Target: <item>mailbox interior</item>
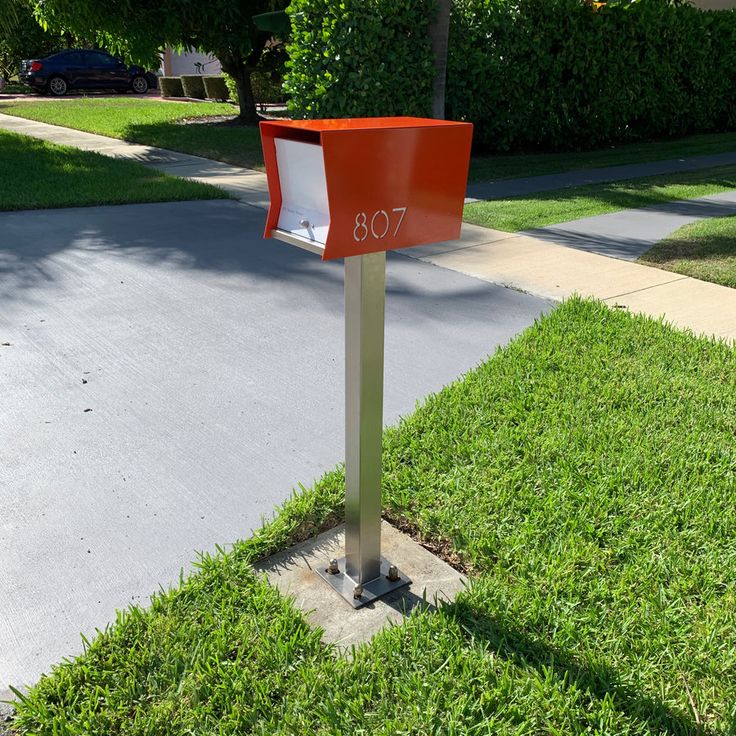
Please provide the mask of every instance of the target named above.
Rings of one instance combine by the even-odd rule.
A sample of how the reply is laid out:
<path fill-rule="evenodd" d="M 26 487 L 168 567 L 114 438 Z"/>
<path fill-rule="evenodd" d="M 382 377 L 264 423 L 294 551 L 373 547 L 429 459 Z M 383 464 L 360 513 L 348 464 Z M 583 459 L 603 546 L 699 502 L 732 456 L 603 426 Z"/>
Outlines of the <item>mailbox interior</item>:
<path fill-rule="evenodd" d="M 278 229 L 298 237 L 324 245 L 327 239 L 330 221 L 329 209 L 323 150 L 320 144 L 284 138 L 275 138 L 275 148 L 281 191 L 281 206 L 277 225 Z"/>

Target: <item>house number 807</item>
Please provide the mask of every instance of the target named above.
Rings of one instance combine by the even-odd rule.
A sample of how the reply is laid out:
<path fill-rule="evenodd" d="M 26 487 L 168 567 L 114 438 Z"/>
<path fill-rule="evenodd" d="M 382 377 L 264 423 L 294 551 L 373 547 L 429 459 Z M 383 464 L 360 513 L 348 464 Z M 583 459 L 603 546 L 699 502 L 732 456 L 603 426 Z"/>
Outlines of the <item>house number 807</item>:
<path fill-rule="evenodd" d="M 365 212 L 360 212 L 356 214 L 353 235 L 355 242 L 361 242 L 367 239 L 369 234 L 375 239 L 384 239 L 391 229 L 391 217 L 386 210 L 378 210 L 369 218 Z M 392 214 L 399 216 L 393 218 L 396 222 L 393 232 L 393 237 L 397 236 L 400 227 L 403 221 L 407 209 L 405 206 L 391 209 Z"/>

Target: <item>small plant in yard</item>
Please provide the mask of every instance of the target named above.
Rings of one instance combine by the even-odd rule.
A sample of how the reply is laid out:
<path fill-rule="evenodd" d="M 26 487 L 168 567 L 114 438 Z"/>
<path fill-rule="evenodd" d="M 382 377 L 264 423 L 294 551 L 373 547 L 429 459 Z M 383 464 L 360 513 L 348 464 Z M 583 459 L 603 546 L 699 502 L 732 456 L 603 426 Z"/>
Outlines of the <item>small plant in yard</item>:
<path fill-rule="evenodd" d="M 149 609 L 129 608 L 77 658 L 60 664 L 19 700 L 16 727 L 21 734 L 316 734 L 596 734 L 600 735 L 731 734 L 736 726 L 736 542 L 732 531 L 736 525 L 736 353 L 731 346 L 685 334 L 648 319 L 611 311 L 601 304 L 573 298 L 467 375 L 432 397 L 385 435 L 383 488 L 385 515 L 408 524 L 471 570 L 471 585 L 455 602 L 436 611 L 420 611 L 345 657 L 321 642 L 296 609 L 253 573 L 250 563 L 332 525 L 342 516 L 343 476 L 337 469 L 294 497 L 251 538 L 199 561 L 197 572 L 170 591 L 156 594 Z"/>
<path fill-rule="evenodd" d="M 181 77 L 160 76 L 159 79 L 159 87 L 163 97 L 184 97 L 184 91 Z"/>
<path fill-rule="evenodd" d="M 221 75 L 212 75 L 203 77 L 206 97 L 213 100 L 225 102 L 230 98 L 230 92 L 226 83 L 225 77 Z"/>
<path fill-rule="evenodd" d="M 201 75 L 184 75 L 180 77 L 185 97 L 204 100 L 205 98 L 205 90 L 204 77 Z"/>

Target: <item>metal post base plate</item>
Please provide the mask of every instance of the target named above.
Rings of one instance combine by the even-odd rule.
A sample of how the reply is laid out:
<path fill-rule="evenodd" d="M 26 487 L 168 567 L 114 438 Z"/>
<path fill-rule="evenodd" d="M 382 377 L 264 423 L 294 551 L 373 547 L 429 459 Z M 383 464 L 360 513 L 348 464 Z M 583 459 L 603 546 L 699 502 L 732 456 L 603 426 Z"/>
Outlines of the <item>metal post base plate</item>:
<path fill-rule="evenodd" d="M 382 557 L 381 562 L 381 572 L 380 576 L 363 584 L 363 591 L 359 598 L 354 597 L 354 593 L 357 583 L 345 573 L 346 565 L 346 558 L 342 557 L 337 561 L 340 572 L 332 574 L 327 571 L 327 563 L 322 567 L 316 569 L 316 573 L 348 602 L 354 608 L 360 608 L 391 592 L 411 583 L 410 579 L 399 570 L 397 580 L 389 580 L 387 576 L 391 563 Z"/>

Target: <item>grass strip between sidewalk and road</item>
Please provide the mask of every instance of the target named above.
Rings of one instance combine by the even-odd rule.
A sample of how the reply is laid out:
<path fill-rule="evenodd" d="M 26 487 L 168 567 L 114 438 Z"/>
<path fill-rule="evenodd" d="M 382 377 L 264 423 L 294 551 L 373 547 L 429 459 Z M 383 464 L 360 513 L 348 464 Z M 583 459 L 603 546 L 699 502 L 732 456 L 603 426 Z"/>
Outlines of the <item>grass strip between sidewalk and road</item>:
<path fill-rule="evenodd" d="M 736 289 L 736 216 L 727 216 L 722 218 L 708 219 L 682 227 L 666 239 L 658 243 L 638 260 L 642 263 Z"/>
<path fill-rule="evenodd" d="M 255 127 L 224 125 L 218 122 L 182 125 L 181 120 L 187 118 L 202 118 L 235 114 L 236 108 L 229 104 L 206 102 L 199 103 L 129 99 L 83 99 L 30 101 L 6 100 L 0 99 L 0 112 L 140 143 L 201 156 L 236 165 L 263 170 L 263 164 L 259 133 Z M 476 155 L 471 159 L 469 181 L 475 182 L 525 177 L 592 168 L 620 165 L 736 151 L 736 133 L 718 133 L 691 136 L 671 140 L 628 144 L 582 152 Z"/>
<path fill-rule="evenodd" d="M 263 169 L 262 150 L 258 128 L 224 123 L 215 117 L 212 122 L 207 122 L 207 117 L 236 115 L 238 109 L 227 103 L 204 102 L 198 103 L 118 98 L 85 98 L 34 102 L 0 102 L 0 112 L 25 118 L 138 143 L 191 154 L 250 168 Z M 201 119 L 201 122 L 183 124 L 182 120 Z"/>
<path fill-rule="evenodd" d="M 131 608 L 87 646 L 85 654 L 61 664 L 20 699 L 15 727 L 22 734 L 335 734 L 340 733 L 391 734 L 731 734 L 736 726 L 736 507 L 736 354 L 730 346 L 680 332 L 649 319 L 613 311 L 598 303 L 574 299 L 562 305 L 469 374 L 432 397 L 385 435 L 383 488 L 386 517 L 413 526 L 424 539 L 448 548 L 469 572 L 472 585 L 454 603 L 434 612 L 419 611 L 345 658 L 323 644 L 292 605 L 253 573 L 250 563 L 334 524 L 343 515 L 343 474 L 338 469 L 292 499 L 250 539 L 199 561 L 198 571 L 173 590 L 156 594 L 149 609 Z"/>
<path fill-rule="evenodd" d="M 465 205 L 464 219 L 470 223 L 509 232 L 528 230 L 619 210 L 640 208 L 675 201 L 695 198 L 736 189 L 736 166 L 732 165 L 615 182 L 574 187 L 504 199 L 477 202 Z"/>
<path fill-rule="evenodd" d="M 163 174 L 135 162 L 113 159 L 96 153 L 50 143 L 30 137 L 0 130 L 0 211 L 134 203 L 227 198 L 227 194 L 219 188 Z"/>

